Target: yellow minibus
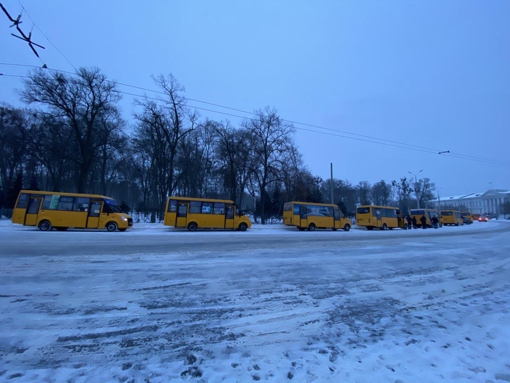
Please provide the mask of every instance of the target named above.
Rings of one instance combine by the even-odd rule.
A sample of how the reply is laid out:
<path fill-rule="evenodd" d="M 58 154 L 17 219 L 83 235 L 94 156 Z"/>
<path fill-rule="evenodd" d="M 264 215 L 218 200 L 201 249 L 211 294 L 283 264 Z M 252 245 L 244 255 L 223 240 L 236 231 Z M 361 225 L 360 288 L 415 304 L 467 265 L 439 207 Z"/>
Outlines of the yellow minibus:
<path fill-rule="evenodd" d="M 463 220 L 459 211 L 453 210 L 441 210 L 441 218 L 444 226 L 445 225 L 454 225 L 456 226 L 463 225 Z"/>
<path fill-rule="evenodd" d="M 395 207 L 383 206 L 365 205 L 363 206 L 359 206 L 356 211 L 356 222 L 357 226 L 365 226 L 369 230 L 373 230 L 374 228 L 378 228 L 382 230 L 397 228 L 407 229 L 407 224 L 399 209 Z"/>
<path fill-rule="evenodd" d="M 209 199 L 202 198 L 180 197 L 171 196 L 167 200 L 165 211 L 164 225 L 179 228 L 186 228 L 191 231 L 195 231 L 200 228 L 213 229 L 232 229 L 241 231 L 245 231 L 251 227 L 251 221 L 247 216 L 236 210 L 236 206 L 233 201 L 229 200 Z"/>
<path fill-rule="evenodd" d="M 471 224 L 474 220 L 473 216 L 470 211 L 465 211 L 460 213 L 463 220 L 463 222 Z"/>
<path fill-rule="evenodd" d="M 95 229 L 106 229 L 111 232 L 118 230 L 123 231 L 132 226 L 133 220 L 129 215 L 125 214 L 112 198 L 100 195 L 24 190 L 19 193 L 12 217 L 12 223 L 28 226 L 36 226 L 42 231 L 48 231 L 53 228 L 60 231 L 64 231 L 70 228 Z"/>
<path fill-rule="evenodd" d="M 437 210 L 431 209 L 411 209 L 409 213 L 410 217 L 416 219 L 416 226 L 421 229 L 422 225 L 421 220 L 420 220 L 422 216 L 425 216 L 426 220 L 426 226 L 428 227 L 432 227 L 432 221 L 431 221 L 433 217 L 437 217 L 439 222 L 437 223 L 440 227 L 442 226 L 439 212 Z"/>
<path fill-rule="evenodd" d="M 313 232 L 316 228 L 337 230 L 338 229 L 349 231 L 351 227 L 351 222 L 349 218 L 343 216 L 341 211 L 337 205 L 294 201 L 284 203 L 283 221 L 284 225 L 291 226 L 296 226 L 300 231 L 307 229 Z"/>

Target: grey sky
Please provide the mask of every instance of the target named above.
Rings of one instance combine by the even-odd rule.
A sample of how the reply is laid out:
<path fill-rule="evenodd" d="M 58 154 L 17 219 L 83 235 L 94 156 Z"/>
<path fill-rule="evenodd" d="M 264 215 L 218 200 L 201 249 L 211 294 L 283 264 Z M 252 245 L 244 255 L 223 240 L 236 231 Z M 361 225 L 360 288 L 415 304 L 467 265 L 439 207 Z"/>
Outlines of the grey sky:
<path fill-rule="evenodd" d="M 273 106 L 286 119 L 323 127 L 327 130 L 297 124 L 295 140 L 312 174 L 328 179 L 330 163 L 334 165 L 334 177 L 351 181 L 391 181 L 423 170 L 419 176 L 430 178 L 444 196 L 510 187 L 510 161 L 508 157 L 510 137 L 510 1 L 261 1 L 80 1 L 1 0 L 13 17 L 25 7 L 22 27 L 27 32 L 32 29 L 31 17 L 37 26 L 33 28 L 33 41 L 46 46 L 45 50 L 39 49 L 41 60 L 37 59 L 25 43 L 12 37 L 7 18 L 0 13 L 0 74 L 25 75 L 28 68 L 4 65 L 10 63 L 41 66 L 43 62 L 51 68 L 73 71 L 73 67 L 55 48 L 52 43 L 77 67 L 99 67 L 110 79 L 155 90 L 150 75 L 172 73 L 185 88 L 187 97 L 247 111 Z M 1 76 L 0 81 L 0 102 L 21 105 L 13 89 L 22 87 L 20 78 Z M 433 154 L 373 143 L 374 137 L 432 149 Z M 238 125 L 240 118 L 199 110 L 202 116 Z M 125 95 L 121 105 L 126 119 L 131 119 L 133 97 Z M 242 113 L 189 101 L 190 105 L 238 115 Z M 492 161 L 471 160 L 446 154 L 438 155 L 436 149 Z M 124 91 L 142 95 L 144 91 L 120 87 Z M 367 136 L 352 136 L 335 130 Z"/>

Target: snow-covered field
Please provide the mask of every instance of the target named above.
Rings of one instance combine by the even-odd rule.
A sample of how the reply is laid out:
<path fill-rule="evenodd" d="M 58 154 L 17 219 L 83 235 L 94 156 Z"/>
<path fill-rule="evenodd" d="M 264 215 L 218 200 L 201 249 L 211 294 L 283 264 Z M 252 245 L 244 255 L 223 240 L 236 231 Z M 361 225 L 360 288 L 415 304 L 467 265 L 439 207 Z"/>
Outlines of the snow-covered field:
<path fill-rule="evenodd" d="M 0 220 L 0 382 L 253 382 L 510 382 L 510 221 L 477 222 L 469 226 L 422 230 L 367 231 L 363 230 L 302 232 L 277 225 L 265 227 L 255 225 L 249 232 L 190 232 L 148 224 L 137 225 L 125 234 L 76 230 L 46 233 Z"/>

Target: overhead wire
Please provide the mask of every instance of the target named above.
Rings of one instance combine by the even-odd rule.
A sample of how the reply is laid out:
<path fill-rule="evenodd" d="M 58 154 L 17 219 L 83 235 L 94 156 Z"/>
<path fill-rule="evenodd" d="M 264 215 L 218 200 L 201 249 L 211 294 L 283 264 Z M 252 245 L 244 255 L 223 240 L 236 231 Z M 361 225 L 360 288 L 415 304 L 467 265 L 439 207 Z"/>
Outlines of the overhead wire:
<path fill-rule="evenodd" d="M 350 132 L 292 120 L 283 118 L 280 120 L 293 124 L 295 129 L 298 130 L 327 135 L 348 139 L 365 142 L 414 151 L 437 155 L 442 150 L 435 148 L 431 148 L 423 146 L 401 142 L 373 136 Z M 506 162 L 468 155 L 449 151 L 447 156 L 460 159 L 464 159 L 496 165 L 506 166 L 510 166 L 510 162 Z M 243 113 L 251 116 L 255 115 L 255 112 L 251 112 L 214 103 L 183 96 L 186 101 L 208 105 Z M 111 80 L 106 80 L 118 85 L 162 95 L 167 95 L 163 91 L 147 88 Z M 190 106 L 196 109 L 242 119 L 249 119 L 253 120 L 254 118 L 201 107 L 194 105 Z M 118 90 L 119 93 L 135 97 L 144 98 L 162 101 L 161 98 L 157 98 Z M 26 67 L 40 69 L 42 68 L 33 65 L 9 63 L 0 62 L 0 65 Z M 76 73 L 49 67 L 45 69 L 76 76 Z M 11 77 L 17 77 L 14 75 L 8 75 Z M 19 77 L 29 77 L 27 76 L 16 76 Z M 304 126 L 309 128 L 299 127 Z"/>
<path fill-rule="evenodd" d="M 16 75 L 8 74 L 0 73 L 0 76 L 5 77 L 10 77 L 25 78 L 29 76 L 18 75 Z"/>

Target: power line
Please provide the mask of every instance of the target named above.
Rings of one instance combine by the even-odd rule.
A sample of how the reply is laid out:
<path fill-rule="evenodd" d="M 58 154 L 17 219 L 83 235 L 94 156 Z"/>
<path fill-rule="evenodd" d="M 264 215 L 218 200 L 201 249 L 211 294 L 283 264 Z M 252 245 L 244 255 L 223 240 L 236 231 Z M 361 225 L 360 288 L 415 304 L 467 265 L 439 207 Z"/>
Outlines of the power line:
<path fill-rule="evenodd" d="M 0 62 L 0 65 L 10 66 L 21 67 L 40 68 L 38 66 L 27 64 L 20 64 L 8 63 Z"/>
<path fill-rule="evenodd" d="M 15 75 L 0 73 L 0 76 L 5 77 L 12 77 L 23 78 L 27 78 L 28 76 L 19 75 Z"/>
<path fill-rule="evenodd" d="M 446 153 L 436 148 L 431 148 L 377 137 L 344 131 L 338 129 L 328 128 L 317 125 L 299 122 L 283 118 L 280 120 L 293 124 L 295 129 L 298 130 L 327 135 L 348 139 L 365 142 L 431 154 L 437 155 L 439 152 Z M 448 157 L 452 157 L 460 159 L 464 159 L 496 165 L 506 166 L 510 166 L 510 163 L 496 160 L 489 159 L 448 151 Z M 186 97 L 182 98 L 188 101 L 200 103 L 247 114 L 253 116 L 255 113 L 214 103 Z M 166 93 L 161 91 L 120 82 L 112 80 L 106 80 L 109 82 L 128 87 L 166 96 Z M 243 119 L 249 119 L 254 120 L 254 118 L 205 108 L 194 105 L 190 105 L 195 109 Z M 119 93 L 135 97 L 144 98 L 160 101 L 162 99 L 118 90 Z M 22 64 L 6 63 L 0 62 L 0 65 L 27 67 L 41 69 L 33 65 Z M 76 73 L 52 68 L 46 68 L 54 71 L 71 75 L 76 75 Z M 312 129 L 303 128 L 295 125 L 305 126 Z"/>

